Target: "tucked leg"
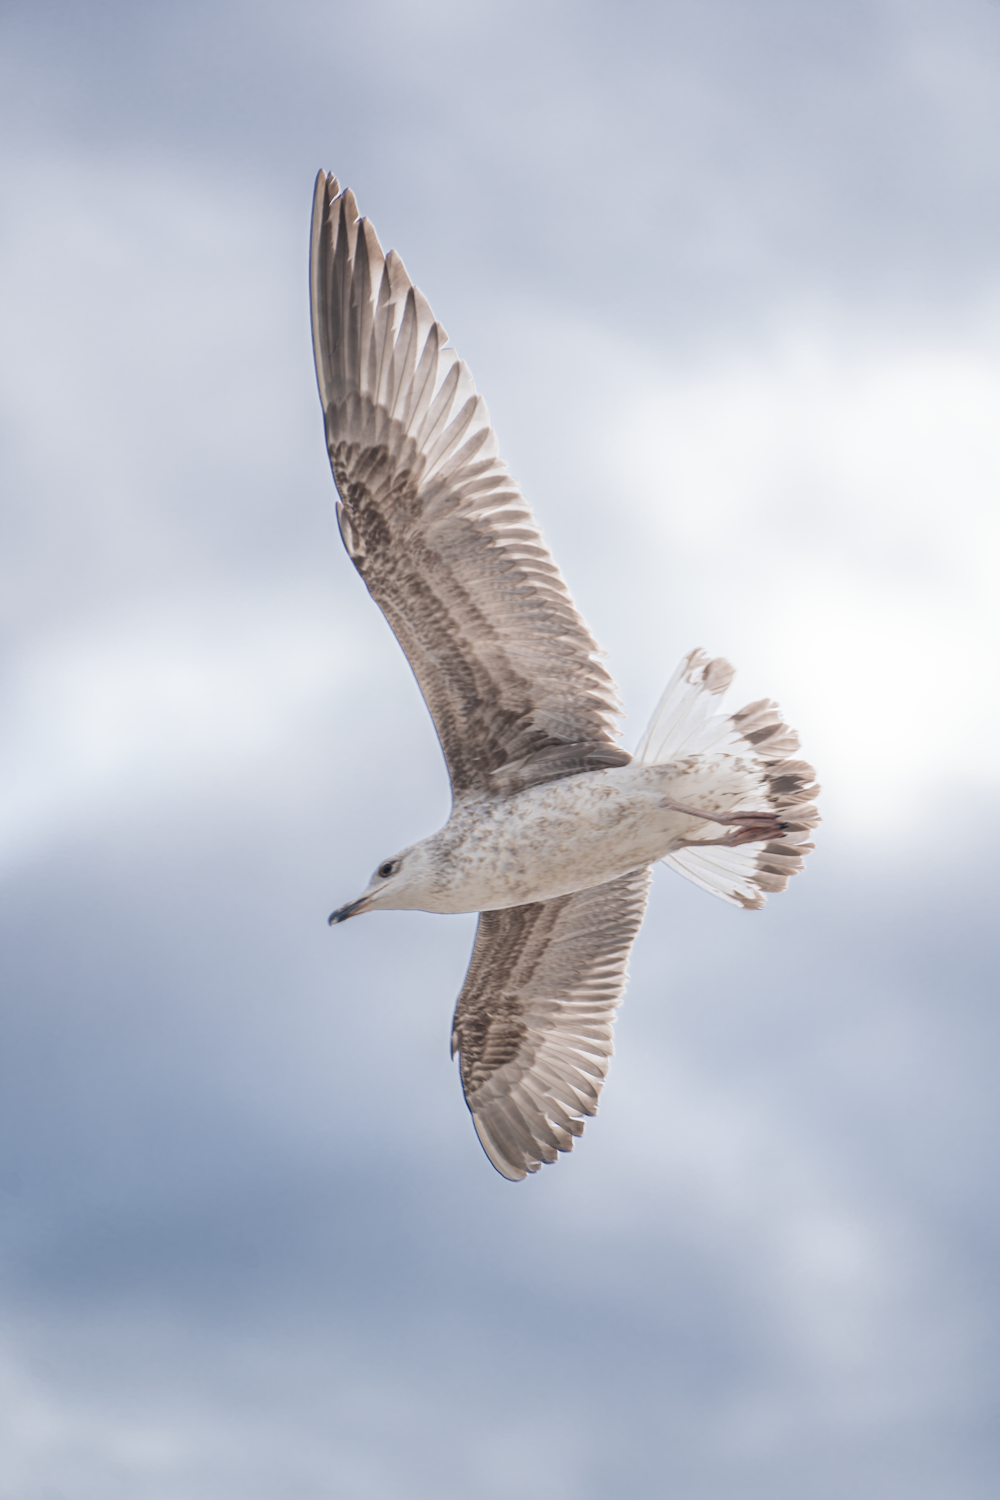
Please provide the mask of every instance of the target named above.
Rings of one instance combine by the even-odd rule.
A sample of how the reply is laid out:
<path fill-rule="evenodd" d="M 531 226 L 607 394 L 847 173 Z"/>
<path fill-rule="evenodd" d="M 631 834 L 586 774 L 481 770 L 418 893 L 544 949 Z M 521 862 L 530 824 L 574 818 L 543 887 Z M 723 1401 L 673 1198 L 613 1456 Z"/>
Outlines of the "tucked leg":
<path fill-rule="evenodd" d="M 683 840 L 677 848 L 701 848 L 715 846 L 733 848 L 744 844 L 770 841 L 781 837 L 786 825 L 773 818 L 770 824 L 763 826 L 759 824 L 739 826 L 726 835 L 715 839 L 699 839 Z"/>
<path fill-rule="evenodd" d="M 772 811 L 735 811 L 724 814 L 713 814 L 664 798 L 663 805 L 686 816 L 730 826 L 733 831 L 722 838 L 714 840 L 686 840 L 682 846 L 714 844 L 732 847 L 745 843 L 780 837 L 786 826 Z"/>

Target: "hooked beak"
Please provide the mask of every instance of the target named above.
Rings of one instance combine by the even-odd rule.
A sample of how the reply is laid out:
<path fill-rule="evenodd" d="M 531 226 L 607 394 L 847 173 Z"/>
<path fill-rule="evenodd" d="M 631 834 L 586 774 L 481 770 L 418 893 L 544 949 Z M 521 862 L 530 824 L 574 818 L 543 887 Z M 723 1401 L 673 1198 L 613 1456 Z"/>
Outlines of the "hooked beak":
<path fill-rule="evenodd" d="M 348 903 L 331 913 L 328 919 L 328 925 L 333 926 L 345 921 L 351 917 L 362 913 L 367 910 L 371 899 L 370 894 L 366 892 L 354 901 Z"/>

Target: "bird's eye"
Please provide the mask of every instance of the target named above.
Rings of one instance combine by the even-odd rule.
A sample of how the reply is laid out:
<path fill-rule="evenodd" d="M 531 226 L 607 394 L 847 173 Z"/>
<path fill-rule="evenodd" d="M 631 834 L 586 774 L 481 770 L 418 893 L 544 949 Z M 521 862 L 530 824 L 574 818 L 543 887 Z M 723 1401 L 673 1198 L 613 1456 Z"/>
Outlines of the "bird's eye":
<path fill-rule="evenodd" d="M 377 873 L 382 878 L 388 878 L 393 874 L 396 868 L 396 862 L 391 860 L 385 862 L 379 866 Z"/>

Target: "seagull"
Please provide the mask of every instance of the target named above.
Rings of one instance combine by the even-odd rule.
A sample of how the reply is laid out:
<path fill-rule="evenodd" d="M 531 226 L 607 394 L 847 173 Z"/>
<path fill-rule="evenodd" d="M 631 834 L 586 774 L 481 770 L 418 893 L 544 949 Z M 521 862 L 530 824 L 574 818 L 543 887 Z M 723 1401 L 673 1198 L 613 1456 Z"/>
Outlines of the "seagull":
<path fill-rule="evenodd" d="M 322 171 L 316 181 L 311 238 L 311 315 L 317 376 L 343 545 L 410 662 L 439 738 L 452 786 L 452 813 L 441 831 L 381 861 L 363 893 L 331 913 L 331 926 L 372 910 L 479 913 L 474 950 L 453 1018 L 452 1047 L 478 1138 L 497 1172 L 518 1181 L 571 1149 L 596 1107 L 612 1053 L 612 1026 L 627 978 L 627 958 L 644 916 L 653 865 L 659 861 L 730 904 L 754 910 L 801 869 L 817 817 L 813 769 L 795 756 L 799 739 L 769 699 L 726 715 L 720 702 L 735 672 L 728 662 L 693 649 L 675 670 L 633 756 L 617 745 L 618 694 L 526 502 L 502 460 L 483 397 L 394 250 L 386 254 L 350 190 Z"/>

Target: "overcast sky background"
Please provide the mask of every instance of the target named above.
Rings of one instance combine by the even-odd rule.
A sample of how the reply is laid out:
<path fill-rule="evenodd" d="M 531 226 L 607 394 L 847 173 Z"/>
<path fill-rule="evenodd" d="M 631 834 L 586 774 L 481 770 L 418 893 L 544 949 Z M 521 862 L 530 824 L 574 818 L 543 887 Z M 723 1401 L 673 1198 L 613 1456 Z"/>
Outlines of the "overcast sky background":
<path fill-rule="evenodd" d="M 1000 6 L 987 0 L 692 0 L 688 3 L 31 4 L 0 6 L 0 604 L 5 630 L 0 737 L 0 1500 L 660 1500 L 993 1500 L 1000 1485 L 995 864 L 1000 803 L 995 612 L 1000 426 Z M 376 862 L 444 820 L 449 789 L 433 732 L 407 665 L 340 547 L 311 362 L 305 265 L 312 180 L 334 169 L 430 299 L 487 398 L 503 448 L 623 689 L 631 747 L 680 654 L 700 644 L 738 665 L 734 700 L 777 696 L 824 783 L 819 846 L 805 875 L 757 915 L 733 910 L 659 869 L 600 1111 L 573 1155 L 518 1186 L 493 1173 L 474 1138 L 447 1043 L 475 920 L 386 913 L 328 932 L 325 914 L 361 889 Z"/>

